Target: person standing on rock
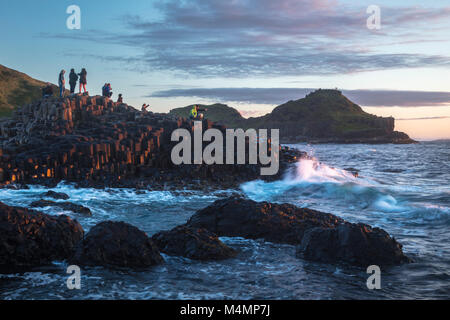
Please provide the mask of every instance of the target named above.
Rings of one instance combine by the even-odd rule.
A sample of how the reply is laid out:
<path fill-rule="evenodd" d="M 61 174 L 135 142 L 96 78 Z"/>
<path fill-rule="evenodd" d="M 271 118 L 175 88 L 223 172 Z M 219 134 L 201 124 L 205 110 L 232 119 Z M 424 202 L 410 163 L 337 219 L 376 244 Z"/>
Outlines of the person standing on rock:
<path fill-rule="evenodd" d="M 84 92 L 85 94 L 86 92 L 87 76 L 87 72 L 85 68 L 83 68 L 81 72 L 78 75 L 80 76 L 79 93 L 81 93 L 81 90 L 83 86 Z"/>
<path fill-rule="evenodd" d="M 58 84 L 59 84 L 60 92 L 60 97 L 62 97 L 64 96 L 65 88 L 65 70 L 62 70 L 59 75 Z"/>
<path fill-rule="evenodd" d="M 119 94 L 118 97 L 117 103 L 123 103 L 123 98 L 122 94 Z"/>
<path fill-rule="evenodd" d="M 74 94 L 75 89 L 77 81 L 78 81 L 78 75 L 76 74 L 74 69 L 71 69 L 69 76 L 70 93 L 73 94 Z"/>

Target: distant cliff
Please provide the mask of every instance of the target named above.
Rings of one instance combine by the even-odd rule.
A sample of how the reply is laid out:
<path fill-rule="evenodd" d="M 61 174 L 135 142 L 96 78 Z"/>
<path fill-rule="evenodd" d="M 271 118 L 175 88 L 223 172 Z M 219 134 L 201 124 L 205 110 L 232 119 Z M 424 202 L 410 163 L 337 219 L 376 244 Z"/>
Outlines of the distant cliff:
<path fill-rule="evenodd" d="M 206 118 L 212 121 L 232 127 L 235 125 L 240 124 L 241 121 L 245 120 L 237 110 L 233 108 L 226 105 L 217 103 L 218 104 L 208 105 L 196 104 L 200 108 L 209 110 L 207 112 L 203 112 Z M 168 113 L 180 117 L 189 117 L 193 105 L 188 106 L 180 108 L 173 109 Z"/>
<path fill-rule="evenodd" d="M 46 84 L 46 83 L 32 78 L 25 74 L 15 70 L 6 67 L 0 64 L 0 117 L 11 115 L 13 110 L 18 107 L 32 102 L 38 99 L 42 96 L 42 89 Z M 58 92 L 57 87 L 54 85 L 54 93 Z"/>
<path fill-rule="evenodd" d="M 246 119 L 234 115 L 239 111 L 220 104 L 220 112 L 215 111 L 217 105 L 205 106 L 209 109 L 205 114 L 206 118 L 211 118 L 231 128 L 280 129 L 280 138 L 283 143 L 294 143 L 301 142 L 324 143 L 328 142 L 335 143 L 415 143 L 406 133 L 394 131 L 395 119 L 391 117 L 380 117 L 367 113 L 337 90 L 318 90 L 308 94 L 305 98 L 288 102 L 275 108 L 272 112 L 264 116 Z M 187 116 L 189 108 L 172 109 L 171 113 Z"/>

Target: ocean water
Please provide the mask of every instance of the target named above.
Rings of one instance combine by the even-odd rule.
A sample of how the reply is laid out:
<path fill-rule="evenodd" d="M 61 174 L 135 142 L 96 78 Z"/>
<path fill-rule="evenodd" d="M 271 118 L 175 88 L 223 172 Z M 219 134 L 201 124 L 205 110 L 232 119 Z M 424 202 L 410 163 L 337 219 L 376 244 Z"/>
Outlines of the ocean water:
<path fill-rule="evenodd" d="M 335 214 L 352 222 L 361 222 L 383 228 L 403 244 L 405 253 L 413 259 L 414 263 L 388 268 L 381 273 L 381 290 L 367 290 L 366 282 L 369 275 L 363 270 L 347 266 L 316 263 L 295 258 L 295 247 L 239 238 L 221 238 L 225 243 L 239 251 L 236 258 L 218 262 L 201 262 L 163 255 L 166 261 L 163 265 L 143 271 L 124 271 L 110 270 L 99 267 L 82 269 L 81 290 L 67 290 L 67 264 L 56 262 L 50 266 L 19 274 L 0 275 L 0 299 L 450 299 L 450 141 L 420 143 L 416 145 L 290 145 L 310 153 L 311 159 L 299 161 L 283 179 L 276 182 L 250 181 L 241 185 L 240 190 L 226 190 L 209 193 L 188 190 L 135 192 L 131 189 L 78 189 L 63 183 L 51 190 L 68 193 L 72 201 L 88 207 L 94 212 L 91 218 L 53 208 L 43 208 L 44 212 L 56 215 L 65 213 L 79 221 L 87 232 L 94 225 L 103 220 L 125 221 L 138 227 L 151 235 L 161 230 L 167 230 L 185 222 L 197 210 L 233 193 L 242 193 L 257 201 L 286 202 Z M 10 205 L 25 206 L 40 198 L 40 194 L 47 190 L 42 187 L 33 187 L 28 190 L 0 190 L 0 201 Z M 345 169 L 351 167 L 361 172 L 357 178 Z"/>

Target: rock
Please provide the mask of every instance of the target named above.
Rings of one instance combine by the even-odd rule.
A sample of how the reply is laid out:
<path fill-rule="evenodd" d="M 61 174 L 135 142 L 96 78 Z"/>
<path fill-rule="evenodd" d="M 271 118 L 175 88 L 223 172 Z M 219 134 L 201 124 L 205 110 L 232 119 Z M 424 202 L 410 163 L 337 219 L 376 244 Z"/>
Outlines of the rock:
<path fill-rule="evenodd" d="M 50 191 L 47 192 L 42 194 L 41 197 L 45 197 L 52 198 L 59 200 L 66 200 L 70 198 L 68 195 L 64 193 L 60 193 L 56 192 L 50 190 Z"/>
<path fill-rule="evenodd" d="M 92 213 L 90 209 L 81 205 L 76 204 L 71 202 L 57 202 L 46 200 L 38 200 L 40 201 L 35 201 L 30 204 L 30 207 L 41 207 L 39 208 L 46 207 L 58 207 L 66 211 L 71 211 L 75 213 L 78 213 L 89 216 L 92 216 Z"/>
<path fill-rule="evenodd" d="M 347 98 L 338 90 L 320 89 L 306 95 L 303 99 L 287 102 L 274 108 L 271 113 L 258 117 L 243 118 L 236 109 L 220 104 L 205 106 L 208 110 L 206 116 L 230 128 L 251 128 L 258 129 L 275 128 L 279 129 L 280 142 L 284 144 L 293 144 L 301 142 L 322 143 L 416 143 L 406 134 L 401 132 L 393 131 L 395 126 L 395 119 L 391 117 L 380 117 L 368 113 Z M 171 114 L 188 116 L 191 106 L 171 110 Z"/>
<path fill-rule="evenodd" d="M 0 203 L 0 269 L 13 272 L 18 269 L 49 264 L 55 260 L 63 260 L 72 256 L 75 250 L 76 245 L 82 238 L 84 233 L 80 224 L 76 221 L 64 215 L 58 216 L 52 216 L 25 208 L 13 207 Z"/>
<path fill-rule="evenodd" d="M 198 181 L 203 185 L 226 187 L 236 186 L 245 181 L 268 177 L 273 178 L 280 177 L 287 166 L 301 156 L 301 152 L 284 148 L 280 153 L 280 170 L 277 176 L 260 176 L 261 164 L 233 165 L 175 165 L 171 159 L 171 151 L 178 142 L 171 141 L 172 132 L 177 129 L 184 129 L 193 132 L 193 121 L 167 114 L 143 113 L 125 104 L 120 104 L 100 96 L 92 97 L 82 94 L 62 98 L 42 99 L 25 106 L 18 107 L 11 118 L 0 122 L 0 187 L 23 184 L 53 186 L 62 181 L 73 182 L 83 187 L 133 187 L 140 184 L 164 187 L 166 183 L 181 182 L 185 187 Z M 226 128 L 205 119 L 202 124 L 202 129 L 215 128 L 224 133 Z"/>
<path fill-rule="evenodd" d="M 402 252 L 402 245 L 389 235 L 386 231 L 363 224 L 344 223 L 334 228 L 315 228 L 308 230 L 305 234 L 301 243 L 297 248 L 296 256 L 308 260 L 330 263 L 345 263 L 366 268 L 371 265 L 386 266 L 399 264 L 412 261 Z"/>
<path fill-rule="evenodd" d="M 183 225 L 184 226 L 179 226 L 169 231 L 163 231 L 156 234 L 151 238 L 158 247 L 159 247 L 160 251 L 169 255 L 178 256 L 182 256 L 196 260 L 220 260 L 234 257 L 237 254 L 235 250 L 225 245 L 216 235 L 205 229 L 190 228 Z"/>
<path fill-rule="evenodd" d="M 79 245 L 74 256 L 70 261 L 75 264 L 81 265 L 113 267 L 138 268 L 143 268 L 163 263 L 163 259 L 161 256 L 157 247 L 153 242 L 144 232 L 133 226 L 123 222 L 104 221 L 98 224 L 91 229 L 83 240 Z"/>
<path fill-rule="evenodd" d="M 262 239 L 273 242 L 298 245 L 297 256 L 305 259 L 330 263 L 345 263 L 366 267 L 371 264 L 384 265 L 394 265 L 410 261 L 403 253 L 402 246 L 385 231 L 381 229 L 362 224 L 352 224 L 334 215 L 305 208 L 299 208 L 290 204 L 274 204 L 266 202 L 259 202 L 236 197 L 231 197 L 223 200 L 218 200 L 208 207 L 198 211 L 189 220 L 185 226 L 192 228 L 204 228 L 220 236 L 241 237 L 252 239 Z"/>
<path fill-rule="evenodd" d="M 290 204 L 273 204 L 266 202 L 259 203 L 254 201 L 236 197 L 232 197 L 222 200 L 218 200 L 206 208 L 199 211 L 191 217 L 187 223 L 187 226 L 195 228 L 204 228 L 220 236 L 241 237 L 252 239 L 262 239 L 273 242 L 279 243 L 296 244 L 300 243 L 306 230 L 316 227 L 332 228 L 345 221 L 333 215 L 305 208 L 299 208 Z"/>

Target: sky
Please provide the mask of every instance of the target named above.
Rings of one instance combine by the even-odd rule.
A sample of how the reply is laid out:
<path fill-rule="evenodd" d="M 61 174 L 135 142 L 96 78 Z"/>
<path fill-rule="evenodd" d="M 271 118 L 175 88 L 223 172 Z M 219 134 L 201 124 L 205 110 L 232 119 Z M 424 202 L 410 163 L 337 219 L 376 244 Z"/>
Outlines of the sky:
<path fill-rule="evenodd" d="M 56 83 L 59 71 L 86 68 L 88 72 L 88 88 L 91 94 L 100 94 L 103 83 L 110 82 L 116 95 L 122 93 L 126 103 L 136 107 L 148 102 L 154 112 L 167 112 L 171 109 L 197 103 L 207 104 L 221 102 L 236 108 L 245 116 L 258 116 L 269 112 L 279 104 L 304 97 L 306 93 L 318 88 L 337 88 L 366 111 L 381 116 L 396 117 L 396 129 L 408 133 L 412 138 L 423 140 L 450 138 L 450 0 L 413 1 L 360 0 L 158 0 L 109 1 L 65 0 L 2 0 L 0 10 L 0 64 L 20 71 L 40 80 Z M 81 29 L 68 29 L 66 22 L 70 15 L 66 11 L 71 4 L 80 7 Z M 374 11 L 367 12 L 368 6 L 376 5 L 380 11 L 379 29 L 368 28 L 367 21 Z"/>

